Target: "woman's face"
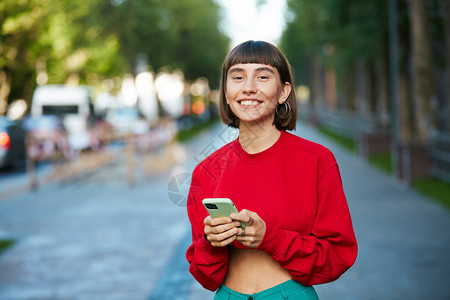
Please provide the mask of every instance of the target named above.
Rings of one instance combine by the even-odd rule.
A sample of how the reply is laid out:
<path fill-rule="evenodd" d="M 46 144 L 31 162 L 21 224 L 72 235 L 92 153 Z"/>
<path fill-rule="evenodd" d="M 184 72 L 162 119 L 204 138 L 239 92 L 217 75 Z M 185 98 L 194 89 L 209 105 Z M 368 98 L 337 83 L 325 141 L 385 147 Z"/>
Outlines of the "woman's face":
<path fill-rule="evenodd" d="M 278 71 L 275 67 L 263 64 L 249 63 L 251 64 L 238 64 L 234 65 L 228 70 L 225 91 L 226 100 L 233 113 L 239 118 L 240 122 L 248 122 L 265 121 L 273 123 L 274 116 L 274 112 L 278 104 L 284 103 L 291 91 L 291 87 L 289 83 L 281 83 Z"/>

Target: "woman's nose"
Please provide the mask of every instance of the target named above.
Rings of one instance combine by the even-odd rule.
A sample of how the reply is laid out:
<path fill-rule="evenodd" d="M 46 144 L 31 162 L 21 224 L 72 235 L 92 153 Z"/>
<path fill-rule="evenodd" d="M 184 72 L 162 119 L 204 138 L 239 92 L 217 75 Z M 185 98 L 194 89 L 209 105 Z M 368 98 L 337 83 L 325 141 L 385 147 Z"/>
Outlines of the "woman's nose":
<path fill-rule="evenodd" d="M 256 82 L 250 78 L 246 80 L 244 85 L 243 88 L 243 92 L 246 93 L 252 93 L 256 92 L 257 88 L 256 86 Z"/>

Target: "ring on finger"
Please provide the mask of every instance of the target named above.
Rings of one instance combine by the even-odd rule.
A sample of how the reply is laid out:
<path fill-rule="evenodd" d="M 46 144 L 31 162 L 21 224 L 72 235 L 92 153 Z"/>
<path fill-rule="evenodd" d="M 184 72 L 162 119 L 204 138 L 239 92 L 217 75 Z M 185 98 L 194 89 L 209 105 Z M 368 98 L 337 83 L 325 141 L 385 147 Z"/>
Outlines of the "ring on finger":
<path fill-rule="evenodd" d="M 242 231 L 241 236 L 245 236 L 245 228 L 242 228 Z"/>

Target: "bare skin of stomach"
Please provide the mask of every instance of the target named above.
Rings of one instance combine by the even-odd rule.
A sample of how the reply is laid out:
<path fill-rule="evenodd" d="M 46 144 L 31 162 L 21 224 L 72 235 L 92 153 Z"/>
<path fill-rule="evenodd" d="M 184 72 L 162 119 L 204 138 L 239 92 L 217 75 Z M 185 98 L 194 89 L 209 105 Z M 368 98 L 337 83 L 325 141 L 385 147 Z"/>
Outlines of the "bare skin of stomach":
<path fill-rule="evenodd" d="M 284 269 L 266 253 L 258 250 L 250 249 L 243 249 L 231 248 L 228 270 L 224 283 L 225 286 L 237 292 L 248 294 L 252 294 L 260 292 L 292 279 L 292 278 L 288 271 Z"/>

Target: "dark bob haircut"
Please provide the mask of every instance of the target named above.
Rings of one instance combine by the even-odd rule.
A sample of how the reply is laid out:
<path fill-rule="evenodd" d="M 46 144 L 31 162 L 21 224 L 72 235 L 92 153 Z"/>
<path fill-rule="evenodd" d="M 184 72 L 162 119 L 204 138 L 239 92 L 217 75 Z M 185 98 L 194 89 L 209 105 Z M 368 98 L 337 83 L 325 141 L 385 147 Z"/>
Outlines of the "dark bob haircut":
<path fill-rule="evenodd" d="M 222 121 L 227 125 L 235 128 L 239 128 L 239 119 L 231 110 L 226 101 L 225 91 L 228 71 L 233 65 L 240 64 L 254 63 L 270 65 L 278 70 L 282 86 L 287 82 L 292 86 L 291 91 L 286 101 L 287 101 L 290 107 L 289 114 L 281 120 L 275 113 L 274 120 L 274 124 L 278 130 L 292 130 L 296 128 L 297 112 L 297 103 L 295 95 L 294 86 L 291 68 L 284 54 L 276 47 L 269 43 L 261 41 L 247 41 L 235 47 L 226 57 L 222 66 L 222 71 L 220 89 L 220 94 L 219 113 Z M 284 116 L 286 110 L 286 105 L 282 104 L 280 110 Z"/>

